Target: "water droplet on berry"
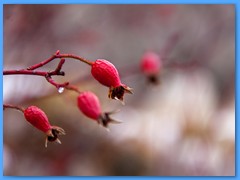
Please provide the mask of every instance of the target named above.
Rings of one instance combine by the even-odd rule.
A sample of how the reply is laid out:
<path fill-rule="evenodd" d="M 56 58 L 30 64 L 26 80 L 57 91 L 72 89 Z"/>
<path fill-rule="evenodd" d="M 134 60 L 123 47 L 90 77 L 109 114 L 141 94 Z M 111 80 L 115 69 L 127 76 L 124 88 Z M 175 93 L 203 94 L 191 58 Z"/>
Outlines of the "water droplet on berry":
<path fill-rule="evenodd" d="M 58 87 L 58 92 L 61 93 L 63 93 L 64 89 L 64 87 L 60 87 L 59 89 Z"/>

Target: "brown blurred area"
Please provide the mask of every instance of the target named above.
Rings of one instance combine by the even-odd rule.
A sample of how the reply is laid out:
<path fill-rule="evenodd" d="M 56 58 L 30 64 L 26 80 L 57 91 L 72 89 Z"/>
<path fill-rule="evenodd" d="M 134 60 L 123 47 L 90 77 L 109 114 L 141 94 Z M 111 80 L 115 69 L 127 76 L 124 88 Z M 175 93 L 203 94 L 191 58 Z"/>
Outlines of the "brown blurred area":
<path fill-rule="evenodd" d="M 124 175 L 133 176 L 137 175 L 160 176 L 230 176 L 235 175 L 235 7 L 231 5 L 4 5 L 4 69 L 21 69 L 45 60 L 58 50 L 63 53 L 72 53 L 92 60 L 103 58 L 112 62 L 119 70 L 123 82 L 134 89 L 134 95 L 125 95 L 125 107 L 118 101 L 108 99 L 107 94 L 109 90 L 90 77 L 90 69 L 87 65 L 68 59 L 63 68 L 67 76 L 53 78 L 59 82 L 69 81 L 83 90 L 89 90 L 95 93 L 100 99 L 103 111 L 122 110 L 113 115 L 114 119 L 120 120 L 124 123 L 109 125 L 110 133 L 95 122 L 82 115 L 76 105 L 76 94 L 66 90 L 61 94 L 43 78 L 31 76 L 4 76 L 3 81 L 3 103 L 10 103 L 26 107 L 30 105 L 36 105 L 45 111 L 51 123 L 64 128 L 67 134 L 60 137 L 62 145 L 50 143 L 46 149 L 44 145 L 45 135 L 27 123 L 21 113 L 8 108 L 4 112 L 4 145 L 3 164 L 5 176 L 113 176 Z M 151 50 L 159 54 L 163 59 L 165 65 L 160 75 L 160 83 L 157 87 L 149 84 L 139 70 L 139 62 L 145 50 Z M 48 71 L 55 69 L 57 62 L 52 62 L 41 69 Z"/>

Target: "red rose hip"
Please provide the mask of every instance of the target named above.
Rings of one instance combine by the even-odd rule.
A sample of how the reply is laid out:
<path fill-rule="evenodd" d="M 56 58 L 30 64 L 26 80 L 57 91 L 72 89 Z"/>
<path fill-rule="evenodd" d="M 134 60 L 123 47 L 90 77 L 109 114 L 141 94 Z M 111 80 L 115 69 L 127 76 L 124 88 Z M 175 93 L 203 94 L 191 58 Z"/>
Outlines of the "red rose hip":
<path fill-rule="evenodd" d="M 93 93 L 89 91 L 84 92 L 80 93 L 77 99 L 77 104 L 79 109 L 83 114 L 92 119 L 96 121 L 100 124 L 105 127 L 107 127 L 109 123 L 119 123 L 119 122 L 112 119 L 108 116 L 113 113 L 112 112 L 108 113 L 102 113 L 100 103 L 98 97 Z"/>
<path fill-rule="evenodd" d="M 77 99 L 78 106 L 82 113 L 92 119 L 97 120 L 99 117 L 101 113 L 101 109 L 99 100 L 97 96 L 93 93 L 88 91 L 80 94 Z"/>
<path fill-rule="evenodd" d="M 149 51 L 143 55 L 143 56 L 141 60 L 141 64 L 140 64 L 142 72 L 145 74 L 150 82 L 158 84 L 158 74 L 160 73 L 162 66 L 162 62 L 160 57 L 156 53 Z"/>
<path fill-rule="evenodd" d="M 58 135 L 64 135 L 65 133 L 65 131 L 61 128 L 57 126 L 51 126 L 46 115 L 41 109 L 35 106 L 30 106 L 24 110 L 24 115 L 26 120 L 32 125 L 36 128 L 45 133 L 47 137 L 45 143 L 46 148 L 47 146 L 47 142 L 49 141 L 51 142 L 56 141 L 56 142 L 61 144 L 61 142 L 58 138 Z"/>
<path fill-rule="evenodd" d="M 104 59 L 97 59 L 94 63 L 93 61 L 91 72 L 93 76 L 97 81 L 105 86 L 109 87 L 109 92 L 108 97 L 114 99 L 120 100 L 123 101 L 124 92 L 132 94 L 132 89 L 125 85 L 121 83 L 120 77 L 118 72 L 114 65 L 108 61 Z"/>

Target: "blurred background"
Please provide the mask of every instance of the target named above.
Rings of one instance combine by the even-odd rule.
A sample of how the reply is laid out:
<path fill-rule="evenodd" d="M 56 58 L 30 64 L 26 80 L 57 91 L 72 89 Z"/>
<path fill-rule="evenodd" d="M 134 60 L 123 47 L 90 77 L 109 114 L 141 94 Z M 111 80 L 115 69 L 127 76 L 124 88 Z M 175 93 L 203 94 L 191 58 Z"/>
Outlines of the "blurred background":
<path fill-rule="evenodd" d="M 122 110 L 111 117 L 124 123 L 118 124 L 111 124 L 108 132 L 92 120 L 86 117 L 78 110 L 76 100 L 77 94 L 66 90 L 61 94 L 42 77 L 30 76 L 4 76 L 3 83 L 3 102 L 26 107 L 33 104 L 44 110 L 52 124 L 64 128 L 67 134 L 60 137 L 62 144 L 48 143 L 48 149 L 44 147 L 45 135 L 33 127 L 25 121 L 22 113 L 12 109 L 5 109 L 4 114 L 4 143 L 3 166 L 4 175 L 11 176 L 116 176 L 120 175 L 175 176 L 200 176 L 225 175 L 235 175 L 235 5 L 4 5 L 4 69 L 21 69 L 40 62 L 48 58 L 58 50 L 62 53 L 70 53 L 92 60 L 103 58 L 109 60 L 118 68 L 122 82 L 134 89 L 134 95 L 124 95 L 125 107 L 118 101 L 107 99 L 108 88 L 103 86 L 90 76 L 90 67 L 83 63 L 68 59 L 63 68 L 66 74 L 64 77 L 53 77 L 58 82 L 68 81 L 82 90 L 89 90 L 95 93 L 100 99 L 103 111 Z M 147 50 L 153 51 L 161 57 L 164 65 L 159 75 L 160 85 L 154 85 L 147 82 L 147 78 L 140 72 L 140 62 L 143 55 Z M 47 71 L 55 69 L 58 59 L 41 68 Z"/>

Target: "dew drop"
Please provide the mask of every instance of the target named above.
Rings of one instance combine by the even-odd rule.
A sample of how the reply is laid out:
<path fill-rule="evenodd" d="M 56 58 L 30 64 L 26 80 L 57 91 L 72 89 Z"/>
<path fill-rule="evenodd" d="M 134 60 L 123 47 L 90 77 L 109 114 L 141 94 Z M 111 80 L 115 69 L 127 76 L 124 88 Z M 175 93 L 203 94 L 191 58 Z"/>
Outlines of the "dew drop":
<path fill-rule="evenodd" d="M 61 93 L 63 93 L 64 89 L 64 87 L 60 87 L 59 89 L 58 87 L 58 92 Z"/>

